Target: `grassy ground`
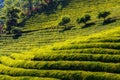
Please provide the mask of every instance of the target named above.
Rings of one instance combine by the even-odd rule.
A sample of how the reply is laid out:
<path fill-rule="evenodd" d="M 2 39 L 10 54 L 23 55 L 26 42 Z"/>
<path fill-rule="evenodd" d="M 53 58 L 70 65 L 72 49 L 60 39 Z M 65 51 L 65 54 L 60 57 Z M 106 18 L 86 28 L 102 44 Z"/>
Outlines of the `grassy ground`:
<path fill-rule="evenodd" d="M 23 36 L 18 39 L 15 40 L 10 37 L 1 37 L 0 40 L 0 55 L 1 53 L 0 62 L 0 79 L 3 80 L 120 80 L 120 68 L 119 70 L 120 64 L 120 49 L 119 51 L 120 45 L 120 19 L 115 22 L 107 25 L 102 25 L 102 20 L 99 21 L 96 17 L 99 11 L 109 10 L 112 14 L 111 13 L 110 17 L 116 17 L 118 16 L 120 11 L 120 7 L 119 5 L 120 1 L 116 0 L 102 0 L 98 1 L 98 0 L 93 1 L 85 0 L 71 0 L 68 6 L 61 11 L 60 10 L 55 13 L 48 16 L 43 15 L 45 14 L 37 15 L 29 20 L 23 28 L 24 31 L 31 30 L 39 30 L 34 32 L 28 33 L 24 33 Z M 70 30 L 68 30 L 64 32 L 58 32 L 62 29 L 60 28 L 50 28 L 57 25 L 60 20 L 60 16 L 64 16 L 62 15 L 68 15 L 70 16 L 72 20 L 70 24 L 67 24 L 67 26 L 71 25 L 76 26 Z M 75 22 L 78 16 L 79 17 L 87 13 L 88 15 L 88 13 L 92 15 L 92 21 L 96 21 L 96 25 L 86 28 L 81 28 L 82 24 L 79 25 Z"/>

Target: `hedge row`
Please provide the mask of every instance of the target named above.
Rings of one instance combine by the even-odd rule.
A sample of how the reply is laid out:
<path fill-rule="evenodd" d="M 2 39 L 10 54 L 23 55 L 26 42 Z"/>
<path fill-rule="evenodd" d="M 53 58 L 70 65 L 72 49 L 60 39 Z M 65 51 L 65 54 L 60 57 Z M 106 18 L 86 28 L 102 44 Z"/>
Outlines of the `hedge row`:
<path fill-rule="evenodd" d="M 102 54 L 85 54 L 74 53 L 70 54 L 54 54 L 50 55 L 48 54 L 44 55 L 40 55 L 40 54 L 33 56 L 35 57 L 30 59 L 32 60 L 37 61 L 63 61 L 61 60 L 70 61 L 95 61 L 108 62 L 112 62 L 116 63 L 120 62 L 120 55 L 116 55 Z"/>
<path fill-rule="evenodd" d="M 64 45 L 51 48 L 54 50 L 65 50 L 74 49 L 78 49 L 91 48 L 100 48 L 113 49 L 119 49 L 120 47 L 120 43 L 84 43 L 80 44 L 73 44 L 65 45 L 64 47 Z"/>
<path fill-rule="evenodd" d="M 100 39 L 99 42 L 101 41 L 102 42 L 114 42 L 115 43 L 120 42 L 120 37 L 115 38 L 113 37 L 114 38 L 104 39 Z"/>
<path fill-rule="evenodd" d="M 60 79 L 48 78 L 43 78 L 41 77 L 42 78 L 36 77 L 31 77 L 25 76 L 27 77 L 23 76 L 16 77 L 5 75 L 0 75 L 0 80 L 58 80 Z"/>
<path fill-rule="evenodd" d="M 42 54 L 29 55 L 25 54 L 27 55 L 23 54 L 13 54 L 10 56 L 12 59 L 19 60 L 25 60 L 40 61 L 63 61 L 61 60 L 70 61 L 95 61 L 108 62 L 112 62 L 116 63 L 120 62 L 120 56 L 118 55 L 103 54 L 86 54 L 82 53 L 84 54 L 74 53 L 68 53 L 70 54 L 66 53 L 64 54 L 51 54 L 53 55 L 49 54 L 44 54 L 40 55 Z"/>
<path fill-rule="evenodd" d="M 84 49 L 77 49 L 63 50 L 56 50 L 52 52 L 55 53 L 75 53 L 86 54 L 84 53 L 91 54 L 120 54 L 120 50 L 115 49 L 111 49 L 101 48 L 86 48 Z"/>
<path fill-rule="evenodd" d="M 79 70 L 92 71 L 107 72 L 116 73 L 120 73 L 120 69 L 119 66 L 120 68 L 120 63 L 109 63 L 97 62 L 93 61 L 95 62 L 87 61 L 31 61 L 17 60 L 13 60 L 9 58 L 5 57 L 3 57 L 1 61 L 2 64 L 12 67 L 22 68 L 29 69 L 40 69 L 38 70 L 43 69 L 47 70 L 52 69 L 53 69 L 57 70 L 55 69 L 62 70 Z M 9 61 L 6 61 L 7 60 Z"/>
<path fill-rule="evenodd" d="M 108 36 L 98 36 L 100 35 L 95 36 L 91 36 L 78 38 L 78 40 L 76 40 L 72 41 L 73 45 L 75 43 L 79 44 L 80 43 L 88 43 L 93 42 L 91 43 L 98 42 L 115 42 L 113 43 L 118 42 L 120 42 L 120 38 L 118 33 L 117 35 L 115 34 L 111 36 L 107 35 Z M 104 34 L 103 33 L 103 35 L 104 35 Z"/>
<path fill-rule="evenodd" d="M 17 68 L 13 68 L 2 65 L 0 65 L 0 73 L 7 75 L 16 76 L 32 76 L 36 77 L 34 76 L 41 77 L 47 77 L 56 78 L 64 80 L 120 80 L 120 75 L 118 74 L 109 73 L 103 72 L 94 72 L 80 71 L 67 71 L 63 70 L 65 71 L 61 70 L 35 70 L 27 69 Z"/>

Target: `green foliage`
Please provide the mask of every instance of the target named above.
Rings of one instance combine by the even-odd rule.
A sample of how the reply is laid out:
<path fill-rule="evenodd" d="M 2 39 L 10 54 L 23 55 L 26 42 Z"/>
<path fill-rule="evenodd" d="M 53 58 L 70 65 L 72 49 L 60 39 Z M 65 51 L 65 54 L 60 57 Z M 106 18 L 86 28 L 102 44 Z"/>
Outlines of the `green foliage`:
<path fill-rule="evenodd" d="M 103 18 L 104 19 L 103 24 L 103 25 L 111 23 L 116 21 L 116 19 L 112 18 L 114 19 L 110 18 L 106 18 L 111 14 L 110 11 L 103 11 L 105 12 L 100 12 L 98 15 L 99 20 L 101 18 Z"/>
<path fill-rule="evenodd" d="M 14 27 L 16 28 L 12 29 L 12 33 L 14 34 L 13 37 L 13 39 L 18 39 L 18 37 L 22 36 L 22 32 L 20 28 Z"/>
<path fill-rule="evenodd" d="M 100 71 L 109 72 L 116 73 L 120 73 L 120 70 L 118 66 L 120 66 L 119 62 L 118 64 L 116 63 L 117 64 L 113 63 L 108 63 L 96 62 L 92 61 L 94 62 L 84 61 L 30 61 L 18 60 L 14 60 L 7 57 L 1 57 L 2 60 L 0 60 L 1 63 L 5 65 L 19 68 L 32 69 L 39 69 L 37 70 L 44 69 L 44 70 L 48 69 L 46 70 L 51 69 L 66 70 L 78 70 L 93 71 Z M 5 61 L 8 60 L 7 62 Z"/>
<path fill-rule="evenodd" d="M 79 23 L 84 23 L 86 25 L 89 20 L 91 20 L 91 16 L 89 15 L 85 15 L 85 16 L 77 19 L 76 21 L 79 25 Z"/>
<path fill-rule="evenodd" d="M 22 32 L 20 28 L 16 27 L 13 29 L 12 30 L 13 35 L 14 34 L 21 33 Z"/>
<path fill-rule="evenodd" d="M 83 53 L 85 54 L 73 53 L 75 54 L 71 53 L 68 54 L 66 53 L 62 54 L 56 54 L 48 55 L 50 54 L 42 55 L 37 54 L 34 56 L 35 57 L 28 60 L 42 61 L 57 61 L 61 60 L 76 61 L 94 61 L 109 62 L 115 62 L 116 63 L 120 61 L 120 56 L 119 55 L 115 55 L 101 54 L 87 54 Z M 17 56 L 17 55 L 12 54 L 15 55 L 11 57 L 18 59 Z M 27 58 L 27 55 L 24 55 L 24 58 L 26 56 Z M 20 60 L 26 60 L 24 59 L 20 58 L 22 59 Z"/>
<path fill-rule="evenodd" d="M 57 25 L 59 20 L 59 16 L 64 15 L 70 15 L 71 20 L 71 24 L 74 24 L 74 26 L 80 26 L 77 24 L 75 24 L 75 21 L 76 17 L 80 16 L 83 14 L 89 13 L 92 15 L 96 15 L 97 12 L 103 9 L 107 10 L 108 8 L 103 7 L 107 7 L 106 2 L 110 11 L 111 10 L 115 11 L 112 15 L 113 16 L 117 15 L 116 10 L 118 13 L 119 12 L 118 7 L 119 9 L 119 4 L 115 3 L 120 1 L 118 0 L 109 0 L 108 2 L 103 0 L 96 0 L 96 2 L 92 1 L 82 0 L 68 0 L 70 1 L 70 5 L 68 5 L 65 9 L 60 12 L 58 11 L 55 13 L 51 15 L 47 16 L 42 14 L 42 15 L 37 16 L 30 18 L 30 19 L 26 25 L 28 27 L 24 27 L 25 32 L 27 32 L 27 30 L 32 33 L 24 33 L 23 37 L 20 38 L 16 40 L 6 37 L 1 37 L 0 40 L 0 49 L 0 55 L 2 51 L 4 56 L 5 54 L 6 53 L 16 53 L 9 56 L 5 56 L 0 57 L 0 74 L 4 76 L 2 78 L 0 75 L 0 79 L 13 80 L 41 80 L 41 78 L 41 77 L 45 77 L 42 80 L 46 80 L 50 77 L 51 78 L 47 80 L 55 80 L 53 79 L 56 78 L 63 80 L 120 80 L 120 68 L 119 70 L 120 64 L 119 65 L 120 59 L 120 55 L 119 57 L 120 51 L 119 49 L 120 45 L 120 36 L 119 38 L 120 32 L 120 27 L 112 29 L 111 28 L 119 26 L 119 20 L 115 23 L 108 25 L 107 24 L 104 28 L 103 25 L 98 24 L 89 28 L 83 29 L 78 28 L 80 27 L 76 27 L 72 29 L 71 28 L 67 25 L 64 30 L 68 29 L 72 30 L 67 31 L 63 33 L 58 33 L 59 29 L 50 29 L 52 25 L 53 26 Z M 19 29 L 15 29 L 12 31 L 16 34 L 19 33 Z M 103 30 L 105 31 L 99 33 L 90 35 L 91 33 L 95 33 L 100 31 Z M 94 22 L 96 20 L 95 16 L 92 16 Z M 34 31 L 38 29 L 41 29 L 38 31 Z M 52 44 L 51 43 L 53 44 L 48 46 L 48 44 Z M 64 41 L 65 42 L 60 42 L 60 41 Z M 60 28 L 62 27 L 64 26 L 60 26 Z M 18 54 L 18 52 L 20 53 L 22 54 Z M 5 75 L 9 75 L 8 77 Z M 86 24 L 88 24 L 87 21 Z M 107 30 L 110 29 L 112 30 Z M 84 35 L 86 36 L 81 36 Z"/>
<path fill-rule="evenodd" d="M 98 15 L 99 20 L 101 18 L 103 18 L 105 20 L 111 13 L 109 12 L 111 11 L 103 11 L 105 12 L 100 12 Z"/>
<path fill-rule="evenodd" d="M 64 25 L 70 22 L 71 21 L 70 18 L 71 17 L 65 16 L 63 17 L 62 18 L 62 19 L 60 23 L 58 24 L 60 25 Z"/>
<path fill-rule="evenodd" d="M 60 70 L 34 70 L 28 69 L 28 70 L 20 68 L 13 68 L 2 65 L 0 65 L 0 69 L 1 67 L 0 72 L 0 73 L 8 75 L 7 74 L 14 76 L 21 76 L 25 75 L 32 76 L 36 76 L 40 77 L 42 76 L 47 77 L 51 77 L 60 79 L 65 80 L 74 80 L 79 79 L 77 80 L 81 79 L 88 80 L 88 76 L 89 78 L 92 74 L 93 75 L 93 79 L 91 80 L 96 80 L 97 77 L 97 80 L 104 80 L 102 79 L 109 80 L 119 80 L 120 78 L 119 74 L 108 73 L 104 72 L 96 72 L 82 71 L 74 71 Z"/>
<path fill-rule="evenodd" d="M 5 22 L 6 26 L 6 30 L 10 33 L 11 29 L 12 31 L 12 26 L 17 26 L 18 24 L 18 18 L 19 20 L 18 12 L 19 14 L 20 10 L 16 8 L 10 8 L 12 9 L 8 9 L 5 17 L 6 17 L 5 21 L 7 22 Z"/>
<path fill-rule="evenodd" d="M 24 77 L 25 76 L 19 77 L 14 77 L 6 75 L 0 75 L 0 79 L 3 80 L 58 80 L 60 79 L 48 78 L 36 77 L 28 77 L 30 76 Z"/>
<path fill-rule="evenodd" d="M 105 42 L 107 43 L 97 42 L 99 43 L 93 42 L 95 43 L 88 43 L 90 44 L 86 43 L 81 44 L 77 45 L 79 44 L 73 44 L 75 45 L 72 44 L 67 46 L 65 45 L 66 46 L 61 46 L 56 48 L 55 46 L 53 49 L 54 50 L 66 50 L 73 49 L 77 49 L 90 48 L 97 48 L 101 47 L 102 48 L 115 49 L 119 49 L 120 45 L 119 43 L 111 43 Z"/>
<path fill-rule="evenodd" d="M 4 26 L 4 20 L 2 19 L 0 19 L 0 25 Z"/>

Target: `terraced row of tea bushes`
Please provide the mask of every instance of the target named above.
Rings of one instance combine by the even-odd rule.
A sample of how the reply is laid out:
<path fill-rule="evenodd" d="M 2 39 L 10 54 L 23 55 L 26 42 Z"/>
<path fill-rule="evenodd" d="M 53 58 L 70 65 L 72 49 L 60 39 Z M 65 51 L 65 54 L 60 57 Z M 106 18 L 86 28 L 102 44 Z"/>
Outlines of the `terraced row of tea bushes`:
<path fill-rule="evenodd" d="M 0 75 L 0 80 L 58 80 L 60 79 L 48 78 L 43 78 L 41 77 L 42 78 L 36 77 L 27 77 L 23 76 L 19 77 L 14 77 L 6 75 Z"/>
<path fill-rule="evenodd" d="M 76 50 L 77 49 L 66 50 L 62 50 L 52 51 L 55 53 L 64 53 L 62 54 L 67 53 L 84 53 L 82 54 L 86 53 L 90 54 L 88 53 L 95 54 L 120 54 L 120 50 L 113 49 L 99 48 L 84 48 L 86 49 L 82 49 Z"/>
<path fill-rule="evenodd" d="M 115 49 L 119 49 L 120 45 L 120 43 L 112 43 L 108 42 L 110 43 L 106 42 L 107 43 L 100 42 L 96 42 L 98 43 L 86 43 L 78 44 L 74 44 L 64 45 L 66 46 L 62 45 L 64 46 L 55 47 L 55 49 L 53 46 L 53 50 L 65 50 L 74 49 L 78 49 L 91 48 L 102 48 Z"/>
<path fill-rule="evenodd" d="M 1 59 L 1 63 L 6 65 L 8 66 L 21 68 L 30 69 L 43 69 L 48 70 L 53 69 L 57 70 L 55 69 L 60 70 L 78 70 L 93 71 L 107 72 L 116 73 L 120 73 L 120 68 L 119 70 L 120 64 L 120 63 L 115 63 L 117 64 L 113 63 L 106 63 L 98 62 L 92 61 L 94 62 L 86 61 L 31 61 L 17 60 L 13 60 L 9 58 L 5 57 L 4 57 L 2 58 Z M 7 62 L 5 61 L 8 60 Z"/>
<path fill-rule="evenodd" d="M 68 53 L 70 54 L 67 53 L 65 54 L 46 54 L 40 55 L 42 54 L 29 55 L 25 54 L 27 55 L 23 54 L 13 54 L 10 56 L 12 59 L 19 60 L 30 60 L 34 61 L 32 60 L 37 61 L 65 61 L 63 60 L 68 61 L 95 61 L 106 62 L 110 62 L 119 63 L 120 61 L 120 56 L 119 55 L 115 55 L 103 54 L 86 54 L 82 53 L 84 54 L 76 53 Z"/>
<path fill-rule="evenodd" d="M 15 68 L 8 67 L 1 64 L 0 67 L 0 73 L 7 75 L 16 76 L 30 76 L 45 77 L 49 77 L 56 78 L 64 80 L 120 80 L 120 75 L 118 74 L 109 73 L 103 72 L 94 72 L 80 71 L 67 71 L 63 70 L 65 71 L 61 70 L 39 70 L 29 69 Z"/>
<path fill-rule="evenodd" d="M 41 77 L 45 77 L 56 78 L 64 80 L 107 80 L 120 80 L 120 74 L 119 76 L 120 71 L 119 66 L 120 68 L 120 62 L 119 64 L 120 59 L 119 55 L 120 53 L 119 46 L 119 42 L 115 43 L 105 42 L 97 42 L 97 41 L 94 43 L 89 41 L 91 40 L 89 39 L 100 39 L 105 40 L 101 38 L 106 37 L 106 39 L 110 39 L 106 36 L 108 36 L 108 34 L 105 34 L 107 35 L 102 37 L 102 34 L 96 34 L 94 35 L 89 37 L 84 37 L 78 40 L 77 39 L 69 41 L 69 40 L 58 46 L 61 43 L 54 44 L 49 46 L 45 46 L 38 49 L 38 48 L 33 49 L 31 52 L 27 52 L 22 54 L 13 54 L 7 57 L 5 56 L 0 57 L 0 63 L 1 61 L 0 70 L 0 74 L 15 76 L 28 76 Z M 94 46 L 95 43 L 98 43 L 95 46 L 95 48 L 89 48 L 85 47 L 83 48 L 79 48 L 79 47 L 80 45 L 85 46 L 90 46 L 88 47 Z M 77 46 L 78 48 L 73 48 L 72 50 L 71 46 Z M 112 36 L 118 38 L 119 36 L 115 34 L 115 35 Z M 114 31 L 113 30 L 113 33 L 109 33 L 114 35 Z M 79 42 L 83 40 L 85 42 Z M 63 47 L 65 47 L 63 49 L 59 49 Z M 90 43 L 88 43 L 87 45 L 86 41 Z M 91 46 L 89 45 L 88 44 L 91 44 Z M 118 29 L 117 33 L 119 31 Z M 103 46 L 103 48 L 100 47 Z M 106 48 L 104 47 L 105 45 L 106 47 Z M 98 37 L 95 36 L 97 35 Z M 55 49 L 52 48 L 57 48 Z"/>
<path fill-rule="evenodd" d="M 102 42 L 106 43 L 104 42 L 109 43 L 116 43 L 120 42 L 120 38 L 119 35 L 115 35 L 117 36 L 112 36 L 108 37 L 110 36 L 104 37 L 94 38 L 90 38 L 89 40 L 84 43 L 86 43 L 93 42 L 91 43 Z M 72 44 L 76 44 L 75 41 L 74 43 L 70 43 Z M 111 37 L 112 37 L 112 38 L 111 39 Z M 81 43 L 81 42 L 80 41 L 80 43 Z"/>

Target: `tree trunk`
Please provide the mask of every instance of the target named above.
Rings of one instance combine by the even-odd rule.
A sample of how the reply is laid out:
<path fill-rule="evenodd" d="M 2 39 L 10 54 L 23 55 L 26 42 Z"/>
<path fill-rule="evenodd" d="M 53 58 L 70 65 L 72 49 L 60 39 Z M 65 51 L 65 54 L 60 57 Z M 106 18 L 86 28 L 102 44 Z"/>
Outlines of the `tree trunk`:
<path fill-rule="evenodd" d="M 85 23 L 84 21 L 85 27 L 87 25 L 86 21 Z"/>
<path fill-rule="evenodd" d="M 33 7 L 32 2 L 32 0 L 28 0 L 29 5 L 28 9 L 29 7 L 29 11 L 31 15 L 32 9 L 32 5 Z"/>
<path fill-rule="evenodd" d="M 107 18 L 104 18 L 104 23 L 106 19 Z"/>

